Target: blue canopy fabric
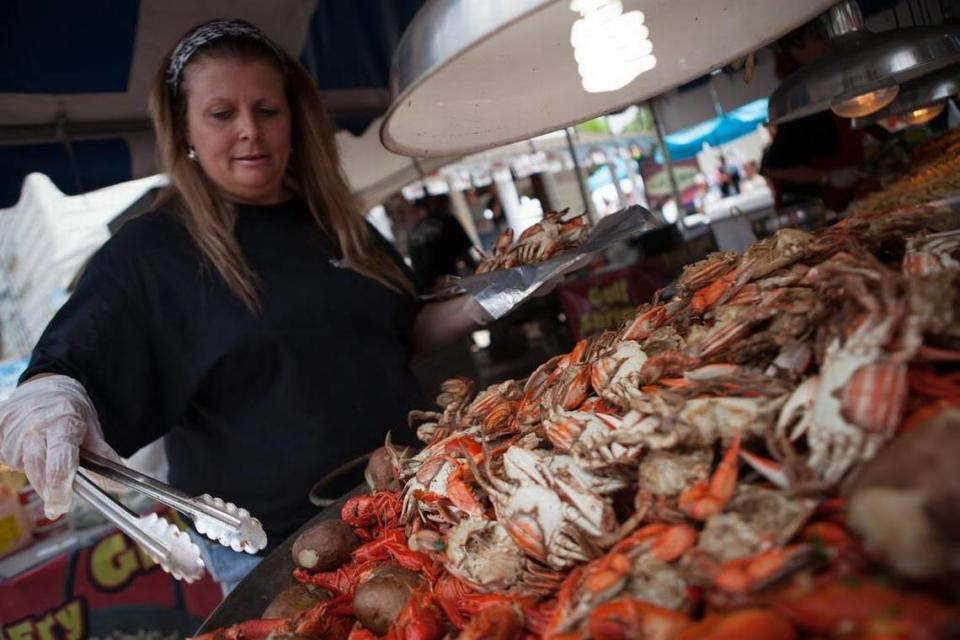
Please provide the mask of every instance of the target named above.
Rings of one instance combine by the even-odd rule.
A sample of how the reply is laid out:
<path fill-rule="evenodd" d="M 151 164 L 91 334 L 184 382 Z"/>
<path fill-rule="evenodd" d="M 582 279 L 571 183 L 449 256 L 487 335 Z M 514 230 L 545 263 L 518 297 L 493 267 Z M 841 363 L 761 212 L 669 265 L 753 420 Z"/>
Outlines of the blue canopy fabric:
<path fill-rule="evenodd" d="M 733 110 L 694 126 L 665 136 L 664 140 L 671 159 L 677 161 L 695 157 L 702 149 L 705 142 L 716 147 L 756 131 L 757 126 L 767 121 L 767 98 L 761 98 Z M 663 152 L 658 148 L 655 153 L 656 162 L 663 163 Z"/>
<path fill-rule="evenodd" d="M 161 58 L 191 26 L 213 18 L 244 18 L 259 26 L 303 63 L 316 79 L 338 127 L 359 134 L 388 107 L 388 81 L 393 52 L 408 23 L 425 0 L 209 0 L 86 0 L 77 3 L 58 0 L 5 0 L 0 3 L 0 117 L 0 209 L 16 204 L 24 177 L 35 170 L 48 174 L 63 193 L 75 194 L 144 175 L 147 168 L 134 166 L 137 158 L 154 157 L 146 105 L 148 85 Z M 135 154 L 129 148 L 134 133 L 152 148 Z M 78 139 L 72 131 L 83 131 Z"/>
<path fill-rule="evenodd" d="M 591 192 L 603 186 L 613 183 L 610 169 L 608 164 L 602 165 L 587 178 L 587 184 L 588 188 Z M 629 177 L 625 160 L 619 157 L 611 158 L 611 162 L 614 166 L 618 181 L 620 181 Z"/>
<path fill-rule="evenodd" d="M 104 0 L 58 3 L 12 0 L 0 4 L 0 23 L 2 30 L 0 41 L 0 58 L 5 62 L 0 68 L 0 93 L 63 94 L 78 93 L 121 92 L 126 90 L 134 48 L 139 1 L 111 2 Z"/>
<path fill-rule="evenodd" d="M 119 183 L 132 179 L 130 168 L 130 153 L 124 139 L 111 139 L 78 141 L 68 146 L 60 143 L 0 146 L 0 207 L 12 206 L 19 198 L 23 179 L 30 173 L 39 172 L 48 176 L 62 192 L 71 195 Z"/>

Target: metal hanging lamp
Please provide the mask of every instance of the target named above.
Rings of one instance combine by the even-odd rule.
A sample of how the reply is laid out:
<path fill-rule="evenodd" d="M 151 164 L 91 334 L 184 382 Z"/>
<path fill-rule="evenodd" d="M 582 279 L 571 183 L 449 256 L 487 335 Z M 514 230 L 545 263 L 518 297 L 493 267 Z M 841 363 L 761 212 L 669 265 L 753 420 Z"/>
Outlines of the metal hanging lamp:
<path fill-rule="evenodd" d="M 863 128 L 894 116 L 904 125 L 921 124 L 938 116 L 944 109 L 946 99 L 960 94 L 960 65 L 952 65 L 902 85 L 896 99 L 886 107 L 872 114 L 851 120 L 853 128 Z"/>
<path fill-rule="evenodd" d="M 901 84 L 949 65 L 960 63 L 960 26 L 952 25 L 904 28 L 876 34 L 865 29 L 857 0 L 844 0 L 829 11 L 826 17 L 828 30 L 834 49 L 822 58 L 803 67 L 785 80 L 772 95 L 769 102 L 769 119 L 775 123 L 785 122 L 830 109 L 842 117 L 863 117 L 882 109 L 895 100 Z"/>
<path fill-rule="evenodd" d="M 683 84 L 758 49 L 825 11 L 836 0 L 740 0 L 731 3 L 712 0 L 427 0 L 410 23 L 396 50 L 391 73 L 391 104 L 381 128 L 381 140 L 387 149 L 403 155 L 425 157 L 471 153 L 553 131 L 626 107 Z M 624 65 L 608 65 L 608 55 L 615 49 L 623 51 Z"/>

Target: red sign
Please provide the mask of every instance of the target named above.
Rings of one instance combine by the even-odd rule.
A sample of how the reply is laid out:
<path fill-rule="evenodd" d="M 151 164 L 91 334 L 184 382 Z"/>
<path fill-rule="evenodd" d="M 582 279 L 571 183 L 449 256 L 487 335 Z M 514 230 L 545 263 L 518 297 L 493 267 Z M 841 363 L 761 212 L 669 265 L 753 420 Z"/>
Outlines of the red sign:
<path fill-rule="evenodd" d="M 193 633 L 221 600 L 221 588 L 207 576 L 191 584 L 177 581 L 159 567 L 132 541 L 115 529 L 87 547 L 72 550 L 0 583 L 0 636 L 4 640 L 78 640 L 91 637 L 111 637 L 118 633 L 128 635 L 161 634 L 165 637 L 183 637 Z"/>
<path fill-rule="evenodd" d="M 633 317 L 637 306 L 650 300 L 655 292 L 666 284 L 660 259 L 653 258 L 632 267 L 566 281 L 558 289 L 558 295 L 575 339 L 579 339 L 606 330 L 616 329 L 626 320 Z"/>

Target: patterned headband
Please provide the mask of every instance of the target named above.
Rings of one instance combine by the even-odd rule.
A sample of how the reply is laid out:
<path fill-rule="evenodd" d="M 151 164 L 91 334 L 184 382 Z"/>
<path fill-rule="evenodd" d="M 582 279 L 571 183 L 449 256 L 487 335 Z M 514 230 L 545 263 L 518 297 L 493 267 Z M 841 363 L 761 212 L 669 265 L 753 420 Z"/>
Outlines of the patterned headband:
<path fill-rule="evenodd" d="M 249 38 L 264 43 L 274 52 L 282 65 L 283 59 L 280 48 L 260 30 L 249 22 L 242 20 L 214 20 L 200 26 L 183 38 L 171 55 L 166 76 L 166 81 L 173 96 L 178 97 L 183 70 L 196 51 L 207 44 L 222 37 L 236 37 Z"/>

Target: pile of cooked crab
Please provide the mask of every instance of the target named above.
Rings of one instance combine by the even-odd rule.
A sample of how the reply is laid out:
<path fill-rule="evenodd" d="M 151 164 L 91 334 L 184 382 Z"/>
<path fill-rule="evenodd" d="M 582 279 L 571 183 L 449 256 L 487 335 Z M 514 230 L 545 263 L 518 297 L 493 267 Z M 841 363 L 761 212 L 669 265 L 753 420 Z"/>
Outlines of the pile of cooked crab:
<path fill-rule="evenodd" d="M 815 234 L 785 228 L 739 255 L 719 252 L 685 268 L 671 292 L 658 295 L 618 331 L 593 336 L 539 367 L 527 379 L 506 381 L 475 393 L 470 379 L 446 380 L 434 411 L 412 413 L 409 421 L 426 447 L 417 452 L 389 445 L 381 454 L 386 467 L 367 476 L 376 493 L 348 500 L 341 515 L 358 540 L 338 565 L 296 569 L 296 588 L 324 595 L 304 611 L 217 633 L 294 633 L 308 637 L 473 638 L 941 638 L 960 631 L 960 611 L 956 606 L 960 553 L 960 322 L 960 212 L 929 206 L 880 215 L 861 212 Z M 367 584 L 399 583 L 400 600 L 371 618 Z"/>
<path fill-rule="evenodd" d="M 485 256 L 476 269 L 477 274 L 513 267 L 540 263 L 566 250 L 577 247 L 585 241 L 588 230 L 585 213 L 575 214 L 568 209 L 562 211 L 545 213 L 542 220 L 528 228 L 513 243 L 513 228 L 508 228 L 500 233 L 489 255 Z"/>

